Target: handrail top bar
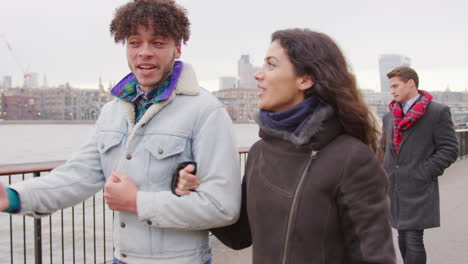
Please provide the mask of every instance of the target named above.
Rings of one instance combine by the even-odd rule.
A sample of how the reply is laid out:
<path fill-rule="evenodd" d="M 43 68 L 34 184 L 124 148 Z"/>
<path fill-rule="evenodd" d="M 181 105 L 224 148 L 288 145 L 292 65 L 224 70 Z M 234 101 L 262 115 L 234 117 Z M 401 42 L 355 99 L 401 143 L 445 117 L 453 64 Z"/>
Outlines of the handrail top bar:
<path fill-rule="evenodd" d="M 249 152 L 250 148 L 251 147 L 238 147 L 238 150 L 239 154 L 247 154 Z"/>
<path fill-rule="evenodd" d="M 19 174 L 22 174 L 38 172 L 45 172 L 50 171 L 55 168 L 64 163 L 65 163 L 65 160 L 57 160 L 59 161 L 38 162 L 30 163 L 26 163 L 10 164 L 0 165 L 0 176 Z"/>
<path fill-rule="evenodd" d="M 45 172 L 50 171 L 62 164 L 66 162 L 65 160 L 59 160 L 57 161 L 38 162 L 30 163 L 26 163 L 10 164 L 0 165 L 0 176 L 31 173 L 38 172 Z M 248 154 L 250 147 L 238 147 L 239 154 Z"/>

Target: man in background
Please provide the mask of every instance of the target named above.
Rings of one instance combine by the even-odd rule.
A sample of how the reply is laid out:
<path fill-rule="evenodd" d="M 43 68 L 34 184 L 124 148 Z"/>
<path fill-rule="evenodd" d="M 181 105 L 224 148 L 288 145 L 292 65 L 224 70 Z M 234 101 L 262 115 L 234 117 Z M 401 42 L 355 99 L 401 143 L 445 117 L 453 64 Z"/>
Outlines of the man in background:
<path fill-rule="evenodd" d="M 423 238 L 424 229 L 438 227 L 440 226 L 440 210 L 438 178 L 458 157 L 458 144 L 449 107 L 432 101 L 432 95 L 425 91 L 418 89 L 419 79 L 416 71 L 409 67 L 401 66 L 388 73 L 391 89 L 391 93 L 394 99 L 389 105 L 390 112 L 383 117 L 383 131 L 384 167 L 390 178 L 391 220 L 392 226 L 398 230 L 398 239 L 400 251 L 405 264 L 417 264 L 426 263 L 427 258 Z"/>

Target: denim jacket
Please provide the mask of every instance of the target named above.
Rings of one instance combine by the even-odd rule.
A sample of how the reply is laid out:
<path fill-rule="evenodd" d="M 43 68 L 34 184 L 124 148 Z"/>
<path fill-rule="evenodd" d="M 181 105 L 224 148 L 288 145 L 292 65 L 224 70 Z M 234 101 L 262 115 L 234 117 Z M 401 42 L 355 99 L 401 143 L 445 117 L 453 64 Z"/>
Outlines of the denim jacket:
<path fill-rule="evenodd" d="M 237 220 L 240 209 L 240 175 L 238 157 L 231 120 L 220 102 L 206 90 L 199 88 L 194 72 L 190 65 L 185 64 L 175 90 L 168 100 L 157 103 L 150 107 L 138 123 L 134 124 L 135 112 L 133 103 L 117 100 L 107 103 L 103 108 L 97 122 L 94 134 L 68 162 L 52 171 L 48 176 L 34 179 L 16 184 L 10 187 L 18 192 L 21 202 L 21 213 L 38 217 L 81 202 L 102 189 L 112 171 L 121 171 L 130 176 L 138 188 L 137 199 L 138 213 L 115 212 L 114 225 L 114 256 L 127 263 L 205 263 L 211 255 L 207 229 L 231 224 Z M 170 192 L 171 175 L 179 163 L 191 159 L 198 163 L 197 175 L 203 184 L 196 191 L 179 198 Z"/>

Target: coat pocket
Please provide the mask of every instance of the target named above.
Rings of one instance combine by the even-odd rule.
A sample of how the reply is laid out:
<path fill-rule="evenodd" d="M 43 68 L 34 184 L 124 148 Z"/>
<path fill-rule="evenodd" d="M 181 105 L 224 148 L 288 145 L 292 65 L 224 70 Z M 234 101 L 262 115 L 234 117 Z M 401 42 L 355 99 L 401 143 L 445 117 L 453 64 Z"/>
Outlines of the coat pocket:
<path fill-rule="evenodd" d="M 153 135 L 151 136 L 147 136 L 144 141 L 144 147 L 150 154 L 150 160 L 148 174 L 150 184 L 152 184 L 151 189 L 155 191 L 166 190 L 170 190 L 170 181 L 173 173 L 177 166 L 184 158 L 184 153 L 190 153 L 187 143 L 188 139 L 183 137 L 171 135 Z"/>
<path fill-rule="evenodd" d="M 169 135 L 152 135 L 154 136 L 149 136 L 145 138 L 145 142 L 144 143 L 145 147 L 156 159 L 161 160 L 178 154 L 184 151 L 187 139 L 182 137 Z"/>
<path fill-rule="evenodd" d="M 100 154 L 101 162 L 104 173 L 106 177 L 110 174 L 110 171 L 116 168 L 117 163 L 116 163 L 119 159 L 119 154 L 121 153 L 122 143 L 124 136 L 121 132 L 99 132 L 97 139 L 97 149 Z"/>
<path fill-rule="evenodd" d="M 123 136 L 123 134 L 118 132 L 101 132 L 98 134 L 97 143 L 98 151 L 102 154 L 106 153 L 107 151 L 121 143 Z"/>

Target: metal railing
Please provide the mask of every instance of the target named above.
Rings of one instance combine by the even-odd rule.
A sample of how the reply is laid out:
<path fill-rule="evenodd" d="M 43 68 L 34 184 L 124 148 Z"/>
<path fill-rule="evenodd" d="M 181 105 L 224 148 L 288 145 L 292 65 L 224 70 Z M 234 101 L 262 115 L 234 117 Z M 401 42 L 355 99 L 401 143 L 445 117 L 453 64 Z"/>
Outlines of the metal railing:
<path fill-rule="evenodd" d="M 462 130 L 457 130 L 456 132 L 459 145 L 459 159 L 462 159 L 467 157 L 468 155 L 468 129 L 460 129 Z"/>
<path fill-rule="evenodd" d="M 3 263 L 47 263 L 106 263 L 112 259 L 112 211 L 107 208 L 101 192 L 86 201 L 73 207 L 58 211 L 51 215 L 38 219 L 16 215 L 0 214 L 0 258 Z M 65 161 L 48 162 L 8 165 L 0 166 L 0 176 L 5 176 L 3 182 L 9 184 L 35 177 L 45 176 L 51 170 Z"/>
<path fill-rule="evenodd" d="M 113 252 L 112 231 L 113 212 L 106 206 L 102 191 L 82 203 L 66 209 L 60 210 L 48 216 L 38 219 L 18 215 L 0 214 L 0 263 L 33 263 L 37 264 L 48 263 L 92 263 L 97 264 L 112 263 Z M 66 161 L 45 162 L 21 164 L 0 165 L 0 180 L 6 185 L 36 177 L 46 176 L 50 171 Z M 239 150 L 239 159 L 242 172 L 250 149 L 242 146 Z"/>
<path fill-rule="evenodd" d="M 37 264 L 46 263 L 112 263 L 112 223 L 113 213 L 106 205 L 101 191 L 93 197 L 78 205 L 56 212 L 50 216 L 39 219 L 15 215 L 0 214 L 0 259 L 2 263 L 33 263 Z M 22 181 L 30 178 L 44 176 L 50 171 L 65 161 L 50 162 L 4 165 L 0 165 L 0 179 L 5 184 L 10 184 L 17 181 Z M 466 130 L 457 130 L 457 138 L 459 142 L 459 159 L 468 157 L 468 129 Z M 239 149 L 239 159 L 242 172 L 244 171 L 249 149 L 244 147 Z"/>

